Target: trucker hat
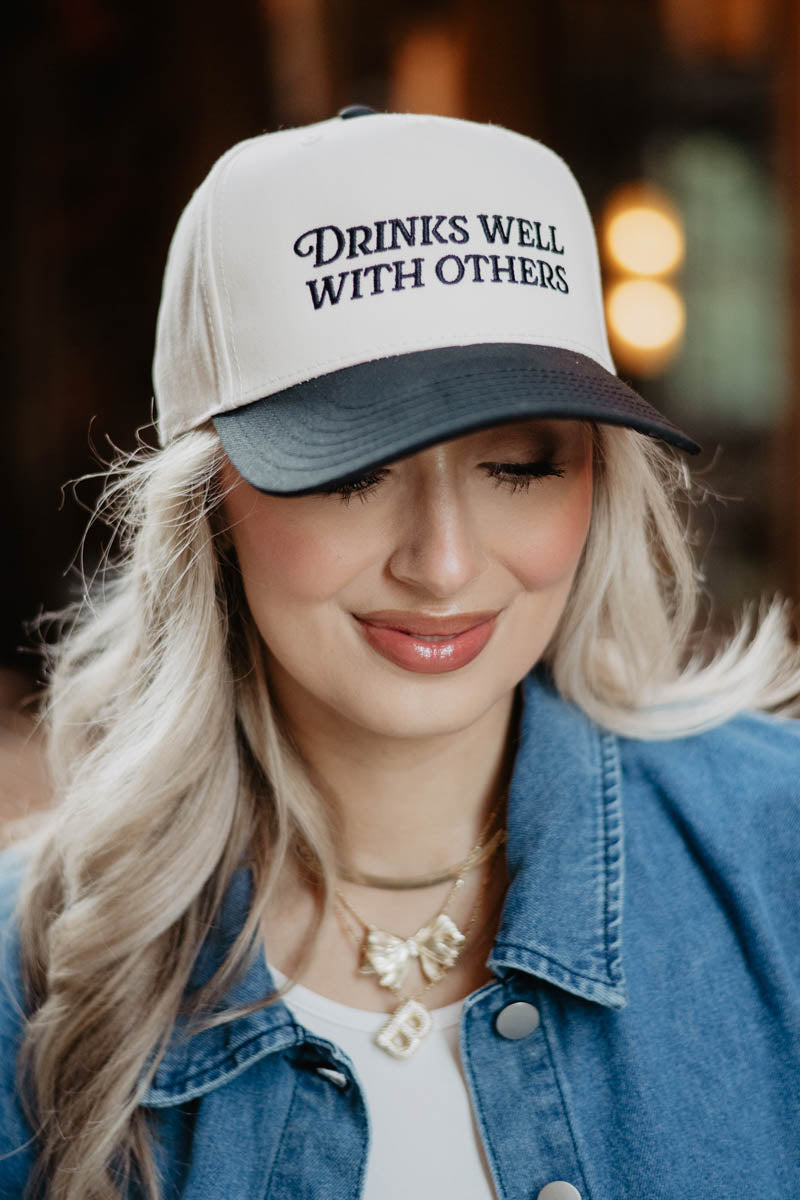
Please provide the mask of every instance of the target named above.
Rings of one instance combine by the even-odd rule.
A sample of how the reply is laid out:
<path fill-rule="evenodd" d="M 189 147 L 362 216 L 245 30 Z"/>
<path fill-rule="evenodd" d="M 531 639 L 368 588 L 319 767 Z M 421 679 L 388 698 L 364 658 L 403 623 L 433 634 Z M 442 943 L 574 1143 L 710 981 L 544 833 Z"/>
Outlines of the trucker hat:
<path fill-rule="evenodd" d="M 565 162 L 541 143 L 498 126 L 439 116 L 381 113 L 355 106 L 319 123 L 257 136 L 236 145 L 218 160 L 181 215 L 169 252 L 157 325 L 154 382 L 161 444 L 212 419 L 227 454 L 243 478 L 263 492 L 288 495 L 313 491 L 436 443 L 489 425 L 539 417 L 564 417 L 626 426 L 694 453 L 697 444 L 617 376 L 608 345 L 598 258 L 592 222 L 582 192 Z"/>

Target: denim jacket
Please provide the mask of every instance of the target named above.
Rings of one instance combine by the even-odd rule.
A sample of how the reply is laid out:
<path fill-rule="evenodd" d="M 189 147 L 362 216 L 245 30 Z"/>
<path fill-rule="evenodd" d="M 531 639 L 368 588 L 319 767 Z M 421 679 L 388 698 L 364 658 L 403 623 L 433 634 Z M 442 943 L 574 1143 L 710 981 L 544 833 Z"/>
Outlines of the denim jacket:
<path fill-rule="evenodd" d="M 510 885 L 488 965 L 496 978 L 465 1000 L 460 1031 L 461 1056 L 476 1121 L 499 1200 L 677 1200 L 800 1197 L 800 722 L 747 713 L 703 734 L 671 740 L 633 740 L 610 734 L 560 698 L 539 672 L 526 679 L 520 741 L 509 799 L 507 855 Z M 279 1003 L 185 1040 L 177 1029 L 143 1102 L 151 1115 L 166 1200 L 355 1200 L 361 1194 L 369 1145 L 369 1118 L 353 1065 L 337 1046 L 309 1032 Z M 18 1012 L 3 991 L 0 995 L 0 1197 L 20 1197 L 31 1163 L 30 1134 L 14 1094 L 14 1058 L 20 1028 Z M 197 961 L 195 983 L 212 971 L 241 925 L 249 904 L 250 876 L 245 868 L 235 874 L 217 921 Z M 252 1001 L 272 987 L 262 953 L 229 995 L 231 1004 Z M 0 895 L 14 899 L 15 854 L 0 856 Z M 18 988 L 13 927 L 6 943 L 6 977 Z"/>

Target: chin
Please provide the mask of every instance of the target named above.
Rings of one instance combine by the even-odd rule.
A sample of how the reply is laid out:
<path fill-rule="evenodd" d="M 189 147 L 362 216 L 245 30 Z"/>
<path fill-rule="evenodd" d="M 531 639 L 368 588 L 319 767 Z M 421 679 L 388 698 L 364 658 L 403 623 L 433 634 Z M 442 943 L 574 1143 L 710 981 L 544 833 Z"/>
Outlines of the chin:
<path fill-rule="evenodd" d="M 459 670 L 438 676 L 411 675 L 408 681 L 402 678 L 371 687 L 363 677 L 360 681 L 359 695 L 337 705 L 338 714 L 378 736 L 415 739 L 449 735 L 464 731 L 478 721 L 496 704 L 508 696 L 527 672 L 508 672 L 488 678 L 489 672 Z"/>

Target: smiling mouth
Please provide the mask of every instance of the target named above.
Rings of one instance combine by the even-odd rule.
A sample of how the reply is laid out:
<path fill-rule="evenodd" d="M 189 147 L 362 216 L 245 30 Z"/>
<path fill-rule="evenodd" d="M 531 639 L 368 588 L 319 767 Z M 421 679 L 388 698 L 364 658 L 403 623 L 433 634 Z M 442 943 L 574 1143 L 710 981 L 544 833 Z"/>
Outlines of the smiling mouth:
<path fill-rule="evenodd" d="M 498 615 L 497 610 L 455 614 L 446 617 L 391 610 L 353 615 L 360 621 L 378 628 L 390 628 L 409 635 L 427 639 L 437 639 L 444 640 L 460 635 Z"/>
<path fill-rule="evenodd" d="M 463 613 L 445 617 L 395 611 L 382 611 L 363 614 L 353 614 L 368 644 L 381 655 L 395 665 L 412 672 L 427 674 L 445 673 L 459 669 L 471 662 L 480 654 L 492 635 L 498 615 L 497 611 Z"/>

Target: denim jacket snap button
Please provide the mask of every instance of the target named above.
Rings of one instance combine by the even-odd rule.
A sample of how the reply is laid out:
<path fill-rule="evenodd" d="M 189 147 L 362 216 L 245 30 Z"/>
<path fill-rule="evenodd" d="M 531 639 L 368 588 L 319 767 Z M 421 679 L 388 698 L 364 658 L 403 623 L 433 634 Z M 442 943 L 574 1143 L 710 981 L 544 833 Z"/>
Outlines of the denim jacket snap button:
<path fill-rule="evenodd" d="M 501 1010 L 496 1019 L 496 1030 L 503 1037 L 510 1040 L 518 1040 L 526 1037 L 536 1030 L 540 1022 L 540 1016 L 539 1011 L 535 1005 L 520 1001 L 509 1004 Z M 555 1196 L 551 1198 L 545 1197 L 544 1200 L 560 1200 Z"/>
<path fill-rule="evenodd" d="M 574 1186 L 567 1182 L 561 1181 L 554 1181 L 545 1185 L 538 1193 L 536 1200 L 581 1200 L 581 1196 L 578 1190 Z"/>

